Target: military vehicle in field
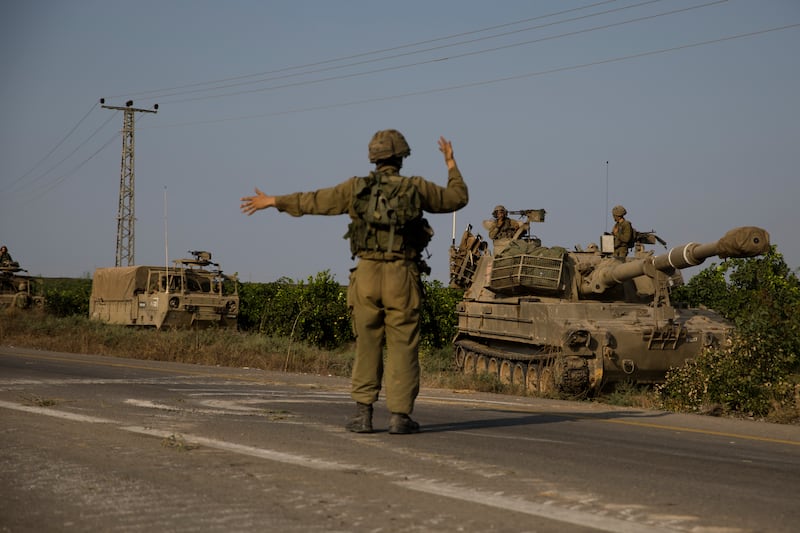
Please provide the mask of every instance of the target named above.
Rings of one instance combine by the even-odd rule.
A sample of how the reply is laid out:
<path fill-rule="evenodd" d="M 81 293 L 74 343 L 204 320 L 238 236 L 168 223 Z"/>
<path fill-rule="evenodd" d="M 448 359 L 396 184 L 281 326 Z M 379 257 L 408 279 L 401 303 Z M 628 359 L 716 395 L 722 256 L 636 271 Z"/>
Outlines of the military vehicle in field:
<path fill-rule="evenodd" d="M 236 275 L 224 275 L 218 264 L 211 261 L 211 253 L 204 251 L 190 251 L 194 258 L 174 260 L 174 267 L 158 266 L 137 266 L 97 268 L 94 274 L 89 309 L 90 318 L 113 324 L 167 328 L 217 326 L 235 328 L 239 310 L 238 284 Z"/>
<path fill-rule="evenodd" d="M 459 245 L 451 250 L 451 285 L 465 290 L 463 299 L 458 305 L 458 331 L 454 340 L 456 365 L 465 373 L 489 373 L 538 395 L 564 394 L 578 396 L 599 392 L 606 385 L 623 382 L 662 383 L 667 370 L 697 356 L 704 347 L 720 346 L 729 341 L 731 325 L 714 311 L 672 303 L 669 290 L 683 282 L 680 270 L 703 262 L 707 257 L 752 257 L 766 252 L 770 245 L 768 232 L 756 227 L 734 228 L 718 241 L 705 244 L 688 243 L 657 256 L 645 246 L 661 240 L 652 232 L 638 234 L 632 257 L 613 258 L 613 240 L 601 237 L 602 247 L 591 245 L 587 251 L 576 245 L 574 252 L 558 247 L 542 247 L 539 238 L 529 234 L 531 222 L 544 221 L 544 210 L 529 210 L 514 238 L 494 242 L 494 250 L 468 226 Z"/>
<path fill-rule="evenodd" d="M 28 272 L 21 268 L 17 262 L 13 261 L 3 263 L 0 267 L 0 309 L 7 309 L 12 308 L 26 310 L 44 310 L 45 298 L 41 293 L 42 285 L 38 284 L 38 291 L 34 287 L 38 283 L 35 279 L 22 273 Z"/>

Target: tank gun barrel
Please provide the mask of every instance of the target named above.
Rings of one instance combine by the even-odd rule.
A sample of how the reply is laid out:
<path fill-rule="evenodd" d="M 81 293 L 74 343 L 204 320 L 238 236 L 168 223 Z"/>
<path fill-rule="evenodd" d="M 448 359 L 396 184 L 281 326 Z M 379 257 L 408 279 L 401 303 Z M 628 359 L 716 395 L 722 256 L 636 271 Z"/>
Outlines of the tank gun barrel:
<path fill-rule="evenodd" d="M 729 231 L 718 241 L 703 244 L 689 243 L 670 249 L 667 253 L 644 259 L 639 259 L 616 265 L 610 268 L 598 268 L 581 283 L 581 292 L 585 294 L 600 293 L 611 287 L 642 275 L 654 277 L 656 271 L 669 273 L 677 269 L 682 269 L 701 264 L 706 259 L 712 256 L 741 258 L 752 257 L 766 253 L 770 246 L 769 234 L 765 229 L 749 226 L 736 228 Z"/>

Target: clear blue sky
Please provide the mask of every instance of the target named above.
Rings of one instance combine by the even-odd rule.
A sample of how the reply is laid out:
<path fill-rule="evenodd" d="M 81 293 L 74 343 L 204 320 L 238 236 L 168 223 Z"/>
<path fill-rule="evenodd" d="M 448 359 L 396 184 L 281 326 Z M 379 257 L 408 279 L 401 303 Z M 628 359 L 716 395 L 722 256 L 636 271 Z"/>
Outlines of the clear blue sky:
<path fill-rule="evenodd" d="M 101 96 L 111 105 L 160 106 L 158 114 L 137 114 L 135 144 L 135 256 L 137 264 L 164 264 L 166 233 L 170 259 L 186 256 L 187 250 L 209 249 L 227 273 L 238 272 L 244 281 L 304 279 L 326 269 L 344 284 L 352 264 L 346 240 L 347 216 L 294 218 L 273 210 L 246 217 L 239 212 L 239 199 L 258 186 L 270 195 L 317 189 L 369 171 L 366 145 L 376 129 L 397 128 L 405 134 L 413 151 L 403 170 L 445 184 L 446 169 L 436 144 L 440 134 L 450 139 L 470 190 L 470 204 L 457 214 L 458 235 L 469 222 L 478 228 L 497 203 L 512 209 L 545 208 L 548 221 L 534 229 L 545 245 L 584 246 L 611 227 L 610 207 L 623 203 L 638 230 L 655 229 L 670 245 L 717 240 L 731 227 L 754 224 L 766 228 L 792 268 L 800 267 L 798 149 L 800 145 L 800 2 L 795 0 L 527 1 L 410 0 L 402 3 L 360 0 L 213 1 L 9 0 L 0 3 L 0 99 L 4 110 L 0 133 L 0 240 L 32 275 L 81 277 L 115 261 L 123 114 L 99 107 Z M 436 234 L 430 248 L 434 279 L 446 281 L 452 216 L 431 215 Z"/>

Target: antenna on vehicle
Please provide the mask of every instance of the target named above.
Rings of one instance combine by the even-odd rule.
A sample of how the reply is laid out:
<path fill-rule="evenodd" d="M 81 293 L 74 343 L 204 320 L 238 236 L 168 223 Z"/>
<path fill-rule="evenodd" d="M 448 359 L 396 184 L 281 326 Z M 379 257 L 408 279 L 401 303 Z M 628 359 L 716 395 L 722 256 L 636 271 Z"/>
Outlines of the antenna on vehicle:
<path fill-rule="evenodd" d="M 452 228 L 452 246 L 455 247 L 456 237 L 456 213 L 454 210 L 452 217 L 453 217 Z"/>
<path fill-rule="evenodd" d="M 165 243 L 165 261 L 166 283 L 166 292 L 169 293 L 169 263 L 168 244 L 167 207 L 167 187 L 165 184 L 164 189 L 164 231 L 165 235 L 164 239 Z"/>
<path fill-rule="evenodd" d="M 609 161 L 606 161 L 606 196 L 605 207 L 603 213 L 603 219 L 605 222 L 605 232 L 608 233 L 608 218 L 606 214 L 609 208 Z"/>

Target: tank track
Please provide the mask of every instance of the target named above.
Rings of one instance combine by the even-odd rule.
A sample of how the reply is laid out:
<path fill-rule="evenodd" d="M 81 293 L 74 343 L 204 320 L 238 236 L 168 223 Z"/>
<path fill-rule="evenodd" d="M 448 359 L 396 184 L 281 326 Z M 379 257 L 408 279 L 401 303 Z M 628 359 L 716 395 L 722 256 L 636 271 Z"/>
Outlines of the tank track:
<path fill-rule="evenodd" d="M 538 346 L 530 353 L 519 353 L 490 347 L 471 339 L 462 339 L 455 342 L 455 359 L 458 369 L 466 374 L 485 373 L 497 376 L 501 383 L 519 386 L 532 395 L 549 397 L 562 396 L 575 398 L 585 396 L 590 392 L 589 368 L 586 359 L 576 355 L 564 355 L 558 346 Z"/>

